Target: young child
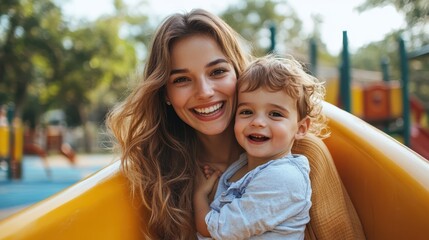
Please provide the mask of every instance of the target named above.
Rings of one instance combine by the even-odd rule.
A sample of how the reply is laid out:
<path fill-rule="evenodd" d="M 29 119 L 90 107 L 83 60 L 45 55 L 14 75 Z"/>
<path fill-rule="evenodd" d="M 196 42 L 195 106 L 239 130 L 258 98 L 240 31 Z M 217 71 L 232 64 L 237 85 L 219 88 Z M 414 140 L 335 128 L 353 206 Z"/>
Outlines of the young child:
<path fill-rule="evenodd" d="M 205 167 L 205 173 L 198 171 L 194 188 L 194 215 L 199 238 L 209 237 L 217 239 L 304 239 L 305 226 L 310 221 L 309 212 L 311 205 L 311 186 L 309 176 L 309 163 L 305 156 L 292 154 L 291 149 L 295 140 L 302 139 L 309 131 L 318 135 L 327 128 L 321 110 L 321 106 L 325 91 L 323 84 L 303 70 L 301 65 L 295 60 L 268 55 L 253 62 L 238 79 L 238 102 L 235 123 L 235 137 L 246 152 L 223 173 Z M 209 206 L 209 195 L 217 179 L 221 175 L 214 200 Z"/>

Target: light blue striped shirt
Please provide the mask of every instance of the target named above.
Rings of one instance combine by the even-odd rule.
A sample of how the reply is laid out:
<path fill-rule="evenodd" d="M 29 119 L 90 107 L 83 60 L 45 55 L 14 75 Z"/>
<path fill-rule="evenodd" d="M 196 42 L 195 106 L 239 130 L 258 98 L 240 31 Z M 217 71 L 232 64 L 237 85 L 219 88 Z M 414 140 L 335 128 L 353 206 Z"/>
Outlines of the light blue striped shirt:
<path fill-rule="evenodd" d="M 228 181 L 237 171 L 247 163 L 246 154 L 242 154 L 239 159 L 230 166 L 221 176 L 214 200 L 210 206 L 212 210 L 205 217 L 208 229 L 213 239 L 304 239 L 305 226 L 310 221 L 309 212 L 311 205 L 311 186 L 309 176 L 310 167 L 307 158 L 301 155 L 289 155 L 277 160 L 272 160 L 252 170 L 235 183 Z M 198 239 L 211 239 L 201 237 L 198 233 Z"/>

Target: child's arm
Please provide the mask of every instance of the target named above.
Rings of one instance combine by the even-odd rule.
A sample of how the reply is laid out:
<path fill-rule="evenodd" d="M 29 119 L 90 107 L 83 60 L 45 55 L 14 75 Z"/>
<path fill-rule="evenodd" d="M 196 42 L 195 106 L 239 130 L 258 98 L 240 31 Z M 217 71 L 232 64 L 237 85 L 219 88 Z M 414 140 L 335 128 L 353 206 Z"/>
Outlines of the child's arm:
<path fill-rule="evenodd" d="M 210 237 L 210 234 L 207 229 L 207 225 L 205 221 L 205 216 L 209 213 L 210 209 L 208 196 L 212 190 L 217 178 L 221 175 L 219 171 L 215 171 L 210 175 L 205 167 L 204 173 L 198 170 L 194 180 L 194 197 L 193 195 L 194 214 L 195 222 L 197 231 L 203 236 Z"/>

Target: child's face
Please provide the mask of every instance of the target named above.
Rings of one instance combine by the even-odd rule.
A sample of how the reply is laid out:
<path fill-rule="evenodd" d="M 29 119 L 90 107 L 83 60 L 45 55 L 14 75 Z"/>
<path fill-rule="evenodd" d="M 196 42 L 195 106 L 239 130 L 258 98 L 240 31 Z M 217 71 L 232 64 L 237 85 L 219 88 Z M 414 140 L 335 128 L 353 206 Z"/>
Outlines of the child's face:
<path fill-rule="evenodd" d="M 240 145 L 245 149 L 249 156 L 271 160 L 287 155 L 290 151 L 294 140 L 302 138 L 305 134 L 308 128 L 310 120 L 307 117 L 299 122 L 297 108 L 297 101 L 293 99 L 283 91 L 271 92 L 263 88 L 250 92 L 242 92 L 239 88 L 238 99 L 238 105 L 235 124 L 235 135 Z"/>

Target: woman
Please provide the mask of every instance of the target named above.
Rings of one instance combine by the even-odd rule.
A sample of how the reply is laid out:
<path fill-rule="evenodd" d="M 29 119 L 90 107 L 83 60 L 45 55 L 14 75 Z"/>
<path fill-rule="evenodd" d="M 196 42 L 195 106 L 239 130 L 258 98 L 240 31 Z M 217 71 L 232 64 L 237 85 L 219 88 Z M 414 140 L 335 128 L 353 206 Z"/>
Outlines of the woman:
<path fill-rule="evenodd" d="M 149 232 L 147 238 L 160 239 L 192 239 L 197 237 L 193 221 L 192 204 L 193 178 L 198 167 L 209 164 L 224 171 L 243 151 L 235 140 L 232 120 L 235 112 L 237 79 L 247 64 L 249 57 L 242 48 L 239 35 L 218 17 L 203 10 L 194 10 L 189 13 L 172 15 L 162 23 L 155 34 L 142 80 L 129 96 L 109 114 L 107 124 L 116 138 L 121 152 L 122 166 L 133 187 L 134 193 L 140 195 L 146 208 L 150 211 L 148 226 Z"/>

